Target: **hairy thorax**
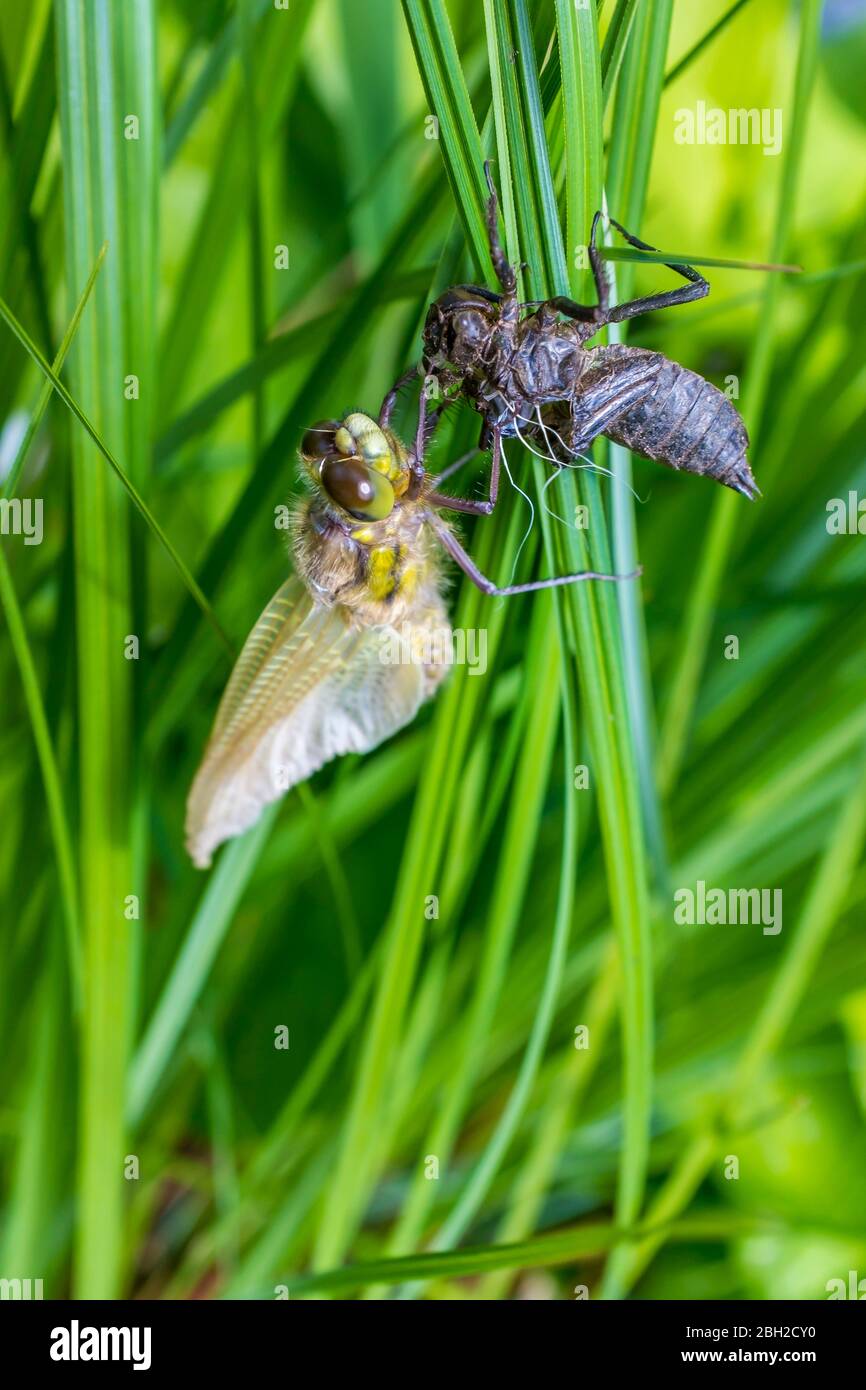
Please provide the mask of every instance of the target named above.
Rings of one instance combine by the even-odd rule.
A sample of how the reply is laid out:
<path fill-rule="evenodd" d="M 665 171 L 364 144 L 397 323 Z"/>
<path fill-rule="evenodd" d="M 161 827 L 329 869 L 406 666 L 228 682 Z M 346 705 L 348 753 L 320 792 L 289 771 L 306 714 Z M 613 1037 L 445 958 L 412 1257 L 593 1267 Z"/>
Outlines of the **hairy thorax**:
<path fill-rule="evenodd" d="M 400 625 L 436 596 L 438 571 L 419 507 L 401 507 L 384 521 L 346 524 L 336 519 L 317 499 L 305 502 L 296 515 L 293 547 L 298 571 L 317 600 L 327 606 L 340 605 L 348 624 L 355 626 Z"/>

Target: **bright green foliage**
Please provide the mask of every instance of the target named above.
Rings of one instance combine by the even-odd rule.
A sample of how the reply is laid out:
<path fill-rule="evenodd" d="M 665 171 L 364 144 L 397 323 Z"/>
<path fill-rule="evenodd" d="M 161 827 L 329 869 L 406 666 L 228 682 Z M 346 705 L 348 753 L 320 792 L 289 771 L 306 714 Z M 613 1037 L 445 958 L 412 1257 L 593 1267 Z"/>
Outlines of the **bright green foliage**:
<path fill-rule="evenodd" d="M 826 1281 L 866 1267 L 864 1080 L 866 752 L 866 499 L 866 167 L 862 78 L 866 25 L 848 28 L 835 0 L 653 0 L 483 0 L 313 0 L 284 7 L 269 0 L 39 0 L 0 13 L 0 666 L 5 716 L 0 734 L 0 1277 L 43 1277 L 48 1297 L 207 1296 L 511 1297 L 530 1286 L 534 1296 L 824 1298 Z M 484 221 L 486 156 L 501 193 L 501 231 L 527 297 L 593 294 L 583 251 L 599 205 L 647 241 L 710 266 L 710 299 L 625 325 L 621 339 L 661 350 L 730 392 L 746 419 L 762 500 L 755 503 L 600 444 L 591 470 L 558 475 L 514 443 L 497 513 L 460 528 L 481 568 L 500 582 L 587 567 L 643 572 L 641 580 L 492 602 L 454 578 L 453 625 L 485 632 L 486 672 L 459 665 L 413 726 L 372 754 L 329 766 L 198 873 L 183 852 L 184 801 L 234 652 L 289 566 L 277 509 L 299 491 L 294 452 L 305 426 L 356 407 L 370 411 L 418 351 L 426 303 L 450 282 L 492 278 Z M 677 906 L 697 886 L 781 893 L 781 924 L 681 923 Z M 781 114 L 781 147 L 677 139 L 699 106 Z M 477 440 L 478 417 L 457 408 L 438 429 L 430 466 L 443 468 Z M 610 257 L 619 299 L 673 283 L 663 265 Z M 12 500 L 44 502 L 41 545 L 14 533 Z M 468 493 L 484 486 L 483 459 L 453 481 Z M 801 264 L 803 275 L 741 269 L 742 262 Z M 406 393 L 395 426 L 410 436 L 416 401 Z"/>

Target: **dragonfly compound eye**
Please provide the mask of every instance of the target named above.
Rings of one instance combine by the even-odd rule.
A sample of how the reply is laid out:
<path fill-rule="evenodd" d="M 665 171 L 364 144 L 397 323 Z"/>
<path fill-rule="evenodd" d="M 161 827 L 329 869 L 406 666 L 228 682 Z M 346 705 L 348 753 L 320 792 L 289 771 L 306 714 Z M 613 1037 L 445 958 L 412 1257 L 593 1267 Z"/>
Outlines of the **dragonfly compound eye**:
<path fill-rule="evenodd" d="M 320 476 L 320 483 L 328 497 L 344 511 L 357 519 L 372 521 L 381 520 L 390 515 L 395 503 L 394 491 L 389 480 L 377 471 L 368 467 L 357 458 L 337 458 L 324 461 Z"/>
<path fill-rule="evenodd" d="M 337 452 L 337 447 L 335 441 L 335 435 L 341 427 L 340 422 L 335 420 L 321 420 L 307 430 L 304 434 L 301 442 L 300 451 L 302 457 L 309 462 L 333 458 Z"/>

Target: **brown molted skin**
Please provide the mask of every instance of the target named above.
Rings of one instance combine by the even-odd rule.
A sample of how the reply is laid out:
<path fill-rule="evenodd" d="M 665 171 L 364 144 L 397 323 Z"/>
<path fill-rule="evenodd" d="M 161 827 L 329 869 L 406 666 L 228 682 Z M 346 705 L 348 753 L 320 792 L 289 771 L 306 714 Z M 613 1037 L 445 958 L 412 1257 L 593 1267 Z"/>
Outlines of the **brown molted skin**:
<path fill-rule="evenodd" d="M 729 398 L 698 374 L 655 352 L 619 344 L 592 350 L 581 384 L 584 392 L 605 380 L 616 380 L 626 364 L 645 364 L 653 373 L 650 393 L 619 415 L 604 432 L 607 437 L 641 455 L 673 469 L 710 477 L 751 499 L 759 492 L 745 455 L 750 441 L 744 423 Z M 558 418 L 561 427 L 579 432 L 581 390 L 577 390 L 570 412 L 566 404 Z M 562 454 L 561 461 L 566 464 L 575 451 Z"/>
<path fill-rule="evenodd" d="M 523 437 L 555 462 L 566 465 L 585 452 L 599 433 L 669 468 L 709 477 L 751 499 L 760 494 L 746 457 L 749 441 L 745 426 L 729 398 L 698 374 L 654 351 L 618 344 L 589 349 L 584 345 L 607 324 L 705 296 L 710 285 L 692 266 L 670 265 L 689 285 L 619 306 L 609 306 L 606 277 L 594 240 L 600 214 L 594 221 L 589 252 L 600 302 L 595 306 L 583 306 L 561 296 L 530 307 L 517 301 L 515 276 L 498 243 L 496 193 L 486 169 L 491 196 L 487 209 L 491 254 L 504 293 L 498 294 L 477 285 L 452 286 L 431 305 L 424 328 L 424 372 L 435 374 L 444 393 L 457 392 L 484 417 L 483 448 L 494 430 L 502 437 Z M 614 223 L 630 244 L 649 251 L 653 249 Z"/>

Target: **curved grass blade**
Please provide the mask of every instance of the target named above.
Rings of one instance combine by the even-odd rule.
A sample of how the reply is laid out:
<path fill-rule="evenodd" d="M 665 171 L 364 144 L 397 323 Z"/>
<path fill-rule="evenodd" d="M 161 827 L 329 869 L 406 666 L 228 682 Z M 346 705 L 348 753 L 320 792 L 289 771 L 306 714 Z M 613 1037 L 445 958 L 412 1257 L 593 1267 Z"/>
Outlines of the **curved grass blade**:
<path fill-rule="evenodd" d="M 62 790 L 62 783 L 51 739 L 33 658 L 5 555 L 0 548 L 0 596 L 6 615 L 10 638 L 18 664 L 44 785 L 51 832 L 56 854 L 65 932 L 67 964 L 74 1009 L 79 1012 L 82 1002 L 82 954 L 76 878 L 72 843 Z M 52 385 L 47 381 L 43 386 L 3 489 L 3 497 L 13 496 L 29 449 L 37 433 L 52 395 Z M 103 243 L 55 358 L 53 371 L 60 372 L 108 248 Z"/>
<path fill-rule="evenodd" d="M 736 16 L 750 0 L 735 0 L 734 4 L 721 17 L 665 75 L 663 85 L 666 87 L 677 79 L 700 55 Z"/>
<path fill-rule="evenodd" d="M 605 108 L 614 89 L 637 6 L 639 0 L 617 0 L 616 7 L 608 25 L 601 53 L 600 66 L 603 94 L 603 104 Z"/>
<path fill-rule="evenodd" d="M 652 264 L 657 263 L 680 265 L 695 265 L 752 271 L 775 272 L 798 274 L 802 272 L 802 267 L 797 265 L 767 263 L 721 258 L 714 258 L 659 251 L 655 252 L 645 252 L 626 247 L 606 246 L 601 251 L 602 258 L 609 261 L 620 261 Z"/>
<path fill-rule="evenodd" d="M 510 1245 L 491 1245 L 454 1251 L 377 1260 L 301 1276 L 289 1283 L 291 1298 L 317 1292 L 339 1293 L 377 1283 L 397 1284 L 409 1279 L 426 1280 L 470 1277 L 492 1270 L 530 1268 L 553 1268 L 598 1256 L 611 1249 L 623 1233 L 605 1223 L 586 1223 L 531 1240 Z M 777 1229 L 775 1223 L 746 1214 L 738 1218 L 725 1209 L 678 1222 L 665 1228 L 665 1238 L 674 1241 L 711 1241 L 753 1232 Z M 632 1234 L 636 1239 L 643 1231 L 636 1227 Z"/>
<path fill-rule="evenodd" d="M 15 493 L 26 456 L 37 432 L 52 395 L 52 384 L 47 380 L 43 385 L 2 491 L 3 497 L 11 497 Z M 55 375 L 59 375 L 107 250 L 107 243 L 103 243 L 66 331 L 52 366 Z"/>
<path fill-rule="evenodd" d="M 141 495 L 87 416 L 60 379 L 45 360 L 23 327 L 12 313 L 5 301 L 0 298 L 0 315 L 47 379 L 53 389 L 83 427 L 124 487 L 134 505 L 168 555 L 181 577 L 185 586 L 230 653 L 235 652 L 232 644 L 220 625 L 209 603 L 197 582 L 155 518 Z"/>

